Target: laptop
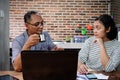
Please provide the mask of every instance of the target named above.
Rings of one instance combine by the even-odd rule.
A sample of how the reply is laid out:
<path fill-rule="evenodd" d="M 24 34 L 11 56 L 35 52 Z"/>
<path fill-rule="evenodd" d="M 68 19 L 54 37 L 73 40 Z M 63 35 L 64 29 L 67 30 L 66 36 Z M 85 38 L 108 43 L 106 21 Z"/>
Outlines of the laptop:
<path fill-rule="evenodd" d="M 71 50 L 67 51 L 22 51 L 21 55 L 22 61 L 22 68 L 23 76 L 24 80 L 76 80 L 77 73 L 77 69 L 78 55 L 78 51 L 72 50 L 74 51 Z"/>

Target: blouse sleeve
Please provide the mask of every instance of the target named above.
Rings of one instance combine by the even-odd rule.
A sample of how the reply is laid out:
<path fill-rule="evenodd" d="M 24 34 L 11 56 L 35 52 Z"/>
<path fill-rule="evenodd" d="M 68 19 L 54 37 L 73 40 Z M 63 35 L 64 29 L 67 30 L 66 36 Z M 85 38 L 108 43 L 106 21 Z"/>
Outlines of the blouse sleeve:
<path fill-rule="evenodd" d="M 114 50 L 113 55 L 111 55 L 110 59 L 105 68 L 103 69 L 107 72 L 109 72 L 115 70 L 118 65 L 119 65 L 120 61 L 120 46 L 119 46 Z"/>
<path fill-rule="evenodd" d="M 85 63 L 87 61 L 89 50 L 90 45 L 90 41 L 91 40 L 87 39 L 79 52 L 79 56 L 78 59 L 83 63 Z"/>

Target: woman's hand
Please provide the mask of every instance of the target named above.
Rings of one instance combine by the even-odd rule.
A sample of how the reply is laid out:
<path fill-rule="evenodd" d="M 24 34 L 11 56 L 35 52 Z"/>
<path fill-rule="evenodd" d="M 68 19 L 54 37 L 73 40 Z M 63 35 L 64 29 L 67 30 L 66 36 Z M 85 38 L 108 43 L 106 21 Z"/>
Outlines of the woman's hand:
<path fill-rule="evenodd" d="M 103 39 L 101 38 L 95 38 L 94 43 L 98 43 L 103 42 Z"/>
<path fill-rule="evenodd" d="M 101 38 L 95 38 L 94 43 L 96 43 L 100 46 L 103 45 L 103 39 Z"/>
<path fill-rule="evenodd" d="M 78 64 L 78 73 L 83 74 L 87 74 L 88 72 L 88 67 L 86 65 L 79 61 Z"/>

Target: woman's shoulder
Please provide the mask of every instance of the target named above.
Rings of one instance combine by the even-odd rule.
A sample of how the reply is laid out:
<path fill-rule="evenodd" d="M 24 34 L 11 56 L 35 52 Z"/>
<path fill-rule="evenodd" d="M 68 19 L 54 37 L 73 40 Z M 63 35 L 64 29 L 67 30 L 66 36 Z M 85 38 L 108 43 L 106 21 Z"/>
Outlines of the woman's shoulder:
<path fill-rule="evenodd" d="M 95 37 L 93 36 L 91 37 L 90 37 L 86 40 L 84 45 L 90 46 L 88 45 L 94 45 L 91 43 L 95 43 L 94 42 Z"/>
<path fill-rule="evenodd" d="M 94 42 L 95 37 L 93 36 L 89 37 L 86 41 L 86 42 L 90 42 L 90 43 Z"/>
<path fill-rule="evenodd" d="M 115 39 L 116 40 L 111 40 L 113 41 L 113 45 L 115 45 L 118 46 L 116 45 L 120 46 L 120 41 L 119 41 Z"/>

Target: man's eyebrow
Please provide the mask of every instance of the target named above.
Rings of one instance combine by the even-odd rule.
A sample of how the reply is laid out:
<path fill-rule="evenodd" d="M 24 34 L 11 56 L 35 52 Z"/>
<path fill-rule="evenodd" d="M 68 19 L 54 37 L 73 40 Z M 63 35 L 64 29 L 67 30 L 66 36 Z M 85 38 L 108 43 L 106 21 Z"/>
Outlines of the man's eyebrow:
<path fill-rule="evenodd" d="M 37 21 L 34 23 L 41 22 L 46 22 L 43 20 L 39 21 Z"/>

